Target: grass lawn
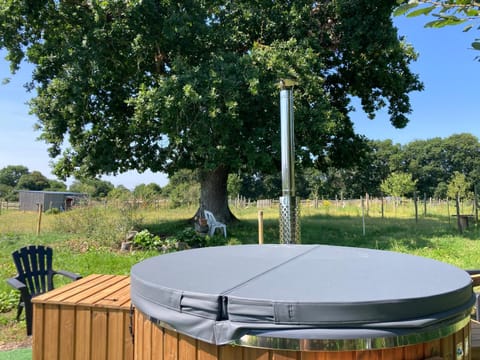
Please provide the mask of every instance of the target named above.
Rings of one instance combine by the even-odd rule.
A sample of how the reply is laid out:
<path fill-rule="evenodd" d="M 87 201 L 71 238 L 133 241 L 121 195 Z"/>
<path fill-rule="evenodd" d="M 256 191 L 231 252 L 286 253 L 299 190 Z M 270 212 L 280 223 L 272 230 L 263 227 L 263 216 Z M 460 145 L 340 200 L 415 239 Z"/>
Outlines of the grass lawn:
<path fill-rule="evenodd" d="M 16 350 L 11 350 L 3 352 L 0 352 L 0 360 L 28 360 L 32 359 L 32 350 L 30 349 L 18 349 Z"/>
<path fill-rule="evenodd" d="M 11 258 L 11 252 L 27 244 L 42 244 L 54 247 L 54 268 L 69 270 L 86 276 L 93 273 L 116 274 L 129 274 L 132 265 L 146 258 L 157 255 L 156 251 L 133 251 L 125 253 L 118 251 L 120 243 L 129 228 L 146 229 L 163 237 L 177 233 L 190 225 L 187 220 L 193 216 L 195 209 L 121 209 L 101 207 L 81 209 L 59 214 L 43 214 L 40 235 L 36 234 L 38 222 L 37 214 L 14 211 L 2 212 L 0 216 L 0 349 L 5 345 L 25 341 L 25 324 L 15 322 L 15 313 L 12 309 L 18 301 L 17 293 L 9 288 L 4 280 L 16 273 Z M 368 215 L 362 218 L 363 211 L 358 205 L 344 207 L 324 203 L 319 208 L 305 207 L 301 209 L 301 238 L 303 244 L 326 244 L 396 251 L 428 257 L 452 264 L 465 269 L 480 268 L 480 230 L 474 225 L 461 235 L 456 228 L 456 224 L 448 212 L 431 208 L 426 216 L 421 216 L 416 220 L 411 206 L 392 209 L 382 217 L 379 208 L 369 208 Z M 228 240 L 245 244 L 258 243 L 258 209 L 254 207 L 231 209 L 240 221 L 228 225 Z M 278 243 L 278 207 L 263 209 L 265 243 Z M 18 352 L 0 352 L 0 360 L 9 358 L 4 356 L 15 355 L 12 359 L 23 359 L 27 351 L 22 350 Z"/>

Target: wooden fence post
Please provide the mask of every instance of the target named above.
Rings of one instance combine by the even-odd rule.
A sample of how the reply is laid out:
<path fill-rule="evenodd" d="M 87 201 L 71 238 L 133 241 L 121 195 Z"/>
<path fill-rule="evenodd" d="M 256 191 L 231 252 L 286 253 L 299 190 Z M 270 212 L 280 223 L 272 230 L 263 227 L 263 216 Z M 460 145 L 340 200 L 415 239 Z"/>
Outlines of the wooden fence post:
<path fill-rule="evenodd" d="M 415 217 L 416 223 L 418 223 L 418 200 L 417 193 L 418 192 L 414 191 L 414 201 Z"/>
<path fill-rule="evenodd" d="M 36 232 L 37 236 L 40 235 L 41 229 L 41 224 L 43 209 L 43 204 L 38 204 L 38 215 L 37 230 Z"/>
<path fill-rule="evenodd" d="M 478 199 L 477 186 L 475 183 L 474 188 L 474 208 L 475 220 L 475 224 L 478 224 Z"/>
<path fill-rule="evenodd" d="M 259 211 L 258 212 L 258 242 L 260 245 L 264 243 L 264 239 L 263 220 L 263 211 L 261 210 Z"/>
<path fill-rule="evenodd" d="M 384 218 L 385 213 L 384 204 L 384 197 L 382 192 L 381 199 L 381 216 L 383 220 Z"/>
<path fill-rule="evenodd" d="M 458 228 L 461 234 L 463 231 L 460 215 L 460 201 L 459 194 L 457 191 L 456 196 L 456 206 L 457 224 Z"/>
<path fill-rule="evenodd" d="M 428 216 L 427 215 L 427 195 L 428 194 L 424 193 L 424 217 Z"/>
<path fill-rule="evenodd" d="M 370 204 L 370 200 L 369 195 L 368 193 L 365 194 L 366 206 L 366 216 L 369 217 Z"/>
<path fill-rule="evenodd" d="M 363 235 L 364 237 L 366 232 L 365 227 L 365 206 L 363 197 L 361 197 L 361 201 L 362 215 L 362 227 Z"/>

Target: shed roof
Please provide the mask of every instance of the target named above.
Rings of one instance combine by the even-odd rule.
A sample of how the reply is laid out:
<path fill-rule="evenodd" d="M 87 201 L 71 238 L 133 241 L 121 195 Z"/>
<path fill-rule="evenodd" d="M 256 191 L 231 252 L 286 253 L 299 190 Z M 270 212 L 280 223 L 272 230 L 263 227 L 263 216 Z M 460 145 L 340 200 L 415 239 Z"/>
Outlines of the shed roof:
<path fill-rule="evenodd" d="M 58 194 L 76 196 L 87 196 L 87 194 L 83 193 L 74 192 L 56 191 L 45 191 L 27 190 L 17 190 L 18 192 L 29 193 L 34 193 L 41 194 L 39 193 L 48 194 Z"/>

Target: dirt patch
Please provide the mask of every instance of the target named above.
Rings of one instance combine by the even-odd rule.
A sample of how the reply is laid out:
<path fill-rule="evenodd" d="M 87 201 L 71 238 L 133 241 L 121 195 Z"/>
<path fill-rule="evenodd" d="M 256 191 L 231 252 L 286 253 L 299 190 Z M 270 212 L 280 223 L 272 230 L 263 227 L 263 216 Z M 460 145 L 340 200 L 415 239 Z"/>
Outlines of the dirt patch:
<path fill-rule="evenodd" d="M 7 343 L 0 343 L 0 351 L 5 351 L 23 348 L 30 348 L 32 345 L 32 339 L 33 338 L 29 337 L 25 339 L 24 340 L 15 342 Z"/>
<path fill-rule="evenodd" d="M 20 348 L 31 347 L 32 339 L 26 335 L 26 325 L 23 315 L 21 321 L 16 321 L 16 308 L 6 313 L 0 313 L 0 351 L 10 350 Z"/>

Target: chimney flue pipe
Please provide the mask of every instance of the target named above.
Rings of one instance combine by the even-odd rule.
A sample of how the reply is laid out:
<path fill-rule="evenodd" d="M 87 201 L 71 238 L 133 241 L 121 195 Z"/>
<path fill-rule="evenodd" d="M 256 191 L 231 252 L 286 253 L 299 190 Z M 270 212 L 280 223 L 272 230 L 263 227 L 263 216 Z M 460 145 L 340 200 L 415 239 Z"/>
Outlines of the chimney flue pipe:
<path fill-rule="evenodd" d="M 294 163 L 295 159 L 294 142 L 294 120 L 293 97 L 293 88 L 294 82 L 290 80 L 280 80 L 280 106 L 281 128 L 281 143 L 282 187 L 282 195 L 280 198 L 280 244 L 296 244 L 300 242 L 299 206 L 295 192 L 295 178 Z"/>

